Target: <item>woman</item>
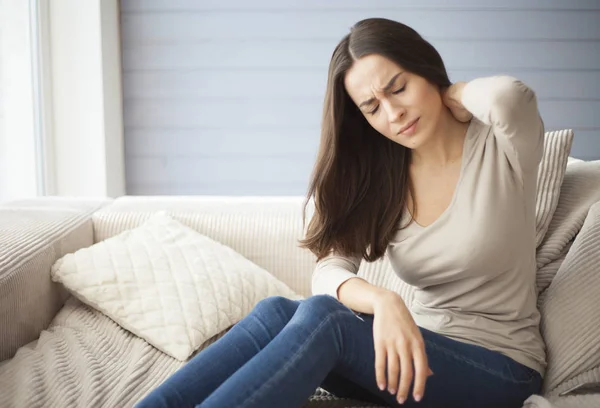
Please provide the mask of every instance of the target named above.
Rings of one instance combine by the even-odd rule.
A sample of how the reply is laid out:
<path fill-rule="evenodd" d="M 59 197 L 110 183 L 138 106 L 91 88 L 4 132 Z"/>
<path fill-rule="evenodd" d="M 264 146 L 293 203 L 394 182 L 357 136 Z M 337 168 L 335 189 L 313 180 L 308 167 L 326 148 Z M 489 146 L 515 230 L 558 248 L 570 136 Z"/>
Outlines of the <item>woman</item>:
<path fill-rule="evenodd" d="M 442 61 L 436 50 L 410 27 L 383 18 L 359 21 L 334 50 L 329 69 L 320 150 L 307 198 L 314 197 L 316 207 L 302 244 L 319 258 L 312 282 L 314 295 L 300 302 L 274 296 L 262 301 L 224 337 L 201 352 L 140 403 L 138 407 L 300 407 L 319 385 L 335 394 L 393 406 L 446 407 L 521 407 L 525 398 L 540 391 L 545 367 L 545 348 L 540 334 L 535 285 L 535 195 L 537 170 L 543 147 L 543 126 L 533 91 L 513 77 L 498 76 L 451 84 Z M 409 306 L 395 293 L 372 285 L 356 275 L 362 258 L 370 262 L 387 254 L 396 275 L 417 289 Z"/>

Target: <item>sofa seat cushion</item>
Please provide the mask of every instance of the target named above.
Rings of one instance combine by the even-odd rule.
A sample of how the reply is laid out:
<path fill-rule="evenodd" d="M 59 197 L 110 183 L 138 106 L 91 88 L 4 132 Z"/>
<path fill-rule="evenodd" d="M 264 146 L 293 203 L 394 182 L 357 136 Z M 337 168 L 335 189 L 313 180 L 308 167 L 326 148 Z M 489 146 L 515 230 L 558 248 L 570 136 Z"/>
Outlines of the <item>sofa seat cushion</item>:
<path fill-rule="evenodd" d="M 142 339 L 125 330 L 100 312 L 71 296 L 47 330 L 43 331 L 39 339 L 19 349 L 15 357 L 0 364 L 0 406 L 37 408 L 52 407 L 65 407 L 126 408 L 131 407 L 185 364 L 161 352 Z M 342 400 L 318 388 L 302 408 L 378 408 L 370 404 L 348 399 Z M 197 353 L 223 336 L 228 331 L 223 331 L 202 344 Z"/>

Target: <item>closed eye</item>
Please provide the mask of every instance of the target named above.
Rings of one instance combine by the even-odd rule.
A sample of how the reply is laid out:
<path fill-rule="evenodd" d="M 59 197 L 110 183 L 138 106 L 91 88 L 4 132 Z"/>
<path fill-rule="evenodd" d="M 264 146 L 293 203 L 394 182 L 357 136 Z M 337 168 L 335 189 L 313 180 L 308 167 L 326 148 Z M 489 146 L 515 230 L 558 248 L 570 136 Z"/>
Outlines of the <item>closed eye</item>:
<path fill-rule="evenodd" d="M 403 86 L 397 90 L 392 92 L 392 94 L 398 94 L 404 91 L 406 87 L 406 85 Z M 376 113 L 379 107 L 379 105 L 375 107 L 370 111 L 366 113 L 372 115 Z"/>
<path fill-rule="evenodd" d="M 399 89 L 391 93 L 395 94 L 398 94 L 404 91 L 406 86 L 404 86 Z"/>

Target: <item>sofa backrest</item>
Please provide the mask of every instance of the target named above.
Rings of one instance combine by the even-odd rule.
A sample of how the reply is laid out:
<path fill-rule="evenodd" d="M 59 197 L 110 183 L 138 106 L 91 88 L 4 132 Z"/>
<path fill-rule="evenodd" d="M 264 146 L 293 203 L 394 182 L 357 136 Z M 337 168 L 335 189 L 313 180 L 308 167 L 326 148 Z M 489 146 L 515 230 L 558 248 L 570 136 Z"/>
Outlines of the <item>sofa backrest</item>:
<path fill-rule="evenodd" d="M 298 241 L 302 235 L 302 198 L 222 197 L 175 197 L 171 196 L 145 197 L 128 196 L 116 199 L 113 204 L 94 214 L 93 218 L 95 243 L 101 241 L 124 231 L 140 225 L 153 214 L 162 211 L 195 230 L 231 248 L 274 275 L 300 294 L 306 296 L 310 294 L 310 281 L 315 259 L 309 251 L 298 247 Z"/>
<path fill-rule="evenodd" d="M 31 199 L 19 200 L 0 204 L 0 362 L 13 357 L 19 348 L 38 338 L 41 331 L 47 328 L 53 318 L 63 305 L 68 293 L 62 286 L 51 281 L 50 274 L 51 266 L 65 254 L 74 252 L 93 243 L 91 215 L 99 208 L 109 203 L 110 199 L 77 199 L 53 197 L 39 197 Z"/>
<path fill-rule="evenodd" d="M 271 273 L 299 294 L 306 296 L 311 295 L 311 277 L 316 264 L 316 257 L 307 249 L 300 248 L 298 242 L 303 236 L 302 213 L 304 197 L 227 197 L 127 196 L 119 198 L 93 215 L 94 233 L 94 241 L 98 242 L 139 225 L 155 213 L 163 211 L 179 221 L 201 233 L 231 248 Z M 411 288 L 405 284 L 393 273 L 387 258 L 373 263 L 362 262 L 359 274 L 370 282 L 396 291 L 405 296 L 411 292 Z M 312 215 L 313 208 L 310 204 L 307 210 L 307 223 Z"/>

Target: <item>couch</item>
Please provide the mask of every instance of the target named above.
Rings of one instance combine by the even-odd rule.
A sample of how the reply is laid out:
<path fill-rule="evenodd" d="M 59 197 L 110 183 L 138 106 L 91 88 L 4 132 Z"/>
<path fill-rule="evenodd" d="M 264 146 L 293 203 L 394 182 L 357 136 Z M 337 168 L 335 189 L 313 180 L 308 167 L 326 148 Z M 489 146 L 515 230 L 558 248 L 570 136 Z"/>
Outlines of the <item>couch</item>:
<path fill-rule="evenodd" d="M 48 197 L 8 202 L 0 206 L 0 407 L 130 407 L 185 363 L 163 353 L 121 327 L 109 318 L 71 295 L 62 285 L 49 279 L 51 267 L 63 256 L 93 245 L 141 224 L 157 211 L 163 211 L 192 228 L 230 247 L 272 274 L 302 296 L 311 295 L 311 276 L 315 260 L 309 251 L 298 248 L 297 241 L 302 235 L 302 197 L 175 197 L 126 196 L 115 199 L 101 198 L 93 199 Z M 572 160 L 566 170 L 558 204 L 538 249 L 538 283 L 544 336 L 550 339 L 548 375 L 542 395 L 529 398 L 524 407 L 600 407 L 600 365 L 595 354 L 600 354 L 600 342 L 594 336 L 600 328 L 597 316 L 582 318 L 582 335 L 566 310 L 576 313 L 595 312 L 594 304 L 585 304 L 586 297 L 600 296 L 600 271 L 595 256 L 600 253 L 600 203 L 600 162 L 584 162 Z M 397 278 L 385 258 L 374 263 L 363 263 L 358 274 L 372 283 L 395 291 L 408 301 L 414 290 Z M 319 387 L 304 407 L 369 407 L 370 403 L 335 397 Z M 584 269 L 592 272 L 583 284 L 591 291 L 580 298 L 579 292 L 571 294 L 580 302 L 573 306 L 559 297 L 566 290 L 576 290 L 580 280 L 569 281 L 570 271 Z M 223 332 L 207 341 L 200 350 L 220 337 Z M 585 344 L 576 346 L 575 355 L 569 354 L 582 338 Z M 568 331 L 553 327 L 555 323 Z"/>

